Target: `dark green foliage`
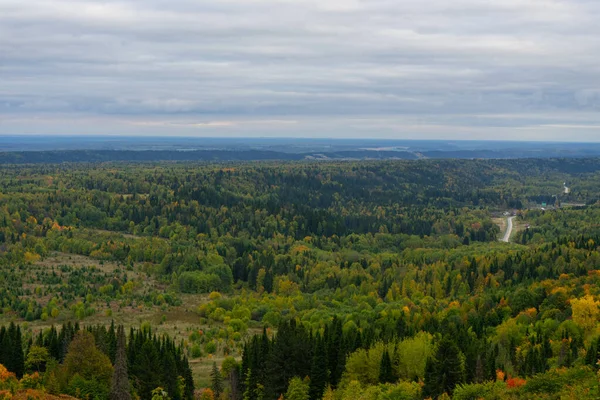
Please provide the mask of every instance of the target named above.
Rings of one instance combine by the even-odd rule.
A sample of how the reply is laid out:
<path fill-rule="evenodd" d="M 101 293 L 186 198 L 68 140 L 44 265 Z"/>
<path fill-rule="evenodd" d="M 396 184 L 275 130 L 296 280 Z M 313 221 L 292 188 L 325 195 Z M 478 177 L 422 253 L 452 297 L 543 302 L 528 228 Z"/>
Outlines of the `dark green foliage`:
<path fill-rule="evenodd" d="M 310 371 L 309 394 L 311 400 L 320 400 L 328 383 L 328 366 L 326 349 L 324 340 L 318 333 L 315 339 L 315 347 L 313 353 Z"/>
<path fill-rule="evenodd" d="M 591 341 L 590 345 L 586 352 L 585 361 L 584 363 L 597 369 L 600 368 L 599 361 L 600 363 L 600 338 L 597 337 Z"/>
<path fill-rule="evenodd" d="M 22 378 L 25 367 L 25 363 L 22 339 L 20 327 L 11 322 L 7 330 L 3 325 L 0 329 L 0 364 L 2 364 L 10 371 L 16 374 L 18 378 Z"/>
<path fill-rule="evenodd" d="M 159 337 L 146 330 L 130 330 L 128 347 L 123 327 L 119 326 L 114 336 L 115 360 L 111 382 L 110 375 L 105 383 L 95 377 L 81 375 L 73 378 L 66 389 L 70 394 L 83 393 L 97 393 L 99 398 L 121 399 L 131 399 L 130 380 L 133 384 L 133 388 L 138 395 L 148 395 L 158 386 L 166 388 L 172 400 L 193 400 L 194 384 L 188 361 L 183 353 L 183 349 L 166 336 Z M 90 337 L 95 349 L 100 350 L 99 354 L 106 359 L 106 363 L 110 366 L 109 357 L 112 346 L 113 336 L 109 333 L 115 327 L 91 326 L 82 331 L 79 324 L 64 324 L 59 332 L 53 326 L 35 339 L 35 345 L 47 348 L 50 356 L 57 355 L 64 360 L 75 336 L 84 333 Z M 24 357 L 22 349 L 22 335 L 20 327 L 12 323 L 8 328 L 4 326 L 0 327 L 0 362 L 10 371 L 22 375 L 24 368 Z M 183 394 L 179 389 L 178 384 L 180 377 L 184 380 Z M 105 342 L 96 342 L 95 338 L 100 338 Z M 57 384 L 53 383 L 53 391 L 57 388 Z"/>
<path fill-rule="evenodd" d="M 277 333 L 273 339 L 265 365 L 264 379 L 265 395 L 265 399 L 276 399 L 281 395 L 286 393 L 290 379 L 296 376 L 308 376 L 310 372 L 312 353 L 314 346 L 311 342 L 309 334 L 303 326 L 297 324 L 295 320 L 291 320 L 289 323 L 285 323 L 279 326 Z M 256 370 L 257 376 L 261 374 L 261 370 Z"/>
<path fill-rule="evenodd" d="M 438 345 L 434 356 L 427 361 L 424 393 L 425 395 L 435 397 L 443 393 L 452 393 L 453 389 L 459 384 L 465 382 L 465 370 L 463 356 L 459 348 L 454 341 L 448 338 L 443 338 Z"/>
<path fill-rule="evenodd" d="M 126 340 L 123 326 L 119 326 L 117 330 L 117 342 L 114 366 L 114 371 L 111 385 L 110 400 L 130 400 L 131 398 L 126 353 Z M 111 329 L 114 329 L 114 325 L 111 325 Z"/>
<path fill-rule="evenodd" d="M 213 364 L 211 374 L 211 388 L 215 397 L 215 398 L 219 398 L 223 392 L 224 387 L 223 386 L 223 380 L 220 372 L 215 361 Z"/>
<path fill-rule="evenodd" d="M 380 365 L 379 374 L 379 383 L 391 383 L 396 381 L 393 370 L 392 362 L 389 354 L 386 348 L 383 353 Z"/>
<path fill-rule="evenodd" d="M 439 161 L 425 160 L 416 162 L 347 162 L 248 164 L 208 164 L 7 166 L 0 171 L 0 304 L 21 320 L 86 318 L 101 308 L 130 304 L 167 308 L 177 303 L 177 295 L 164 290 L 133 289 L 131 275 L 142 271 L 144 279 L 188 293 L 228 292 L 228 296 L 209 301 L 197 310 L 213 326 L 226 321 L 227 351 L 236 352 L 240 337 L 260 324 L 274 328 L 275 334 L 246 338 L 239 376 L 230 382 L 249 399 L 275 399 L 286 392 L 291 378 L 309 376 L 309 397 L 317 400 L 326 386 L 339 387 L 348 355 L 359 348 L 369 349 L 379 342 L 389 346 L 424 332 L 451 340 L 455 346 L 441 346 L 426 365 L 425 392 L 451 391 L 456 382 L 494 381 L 497 368 L 512 376 L 531 377 L 558 366 L 597 365 L 598 343 L 584 342 L 593 333 L 575 325 L 570 300 L 590 294 L 599 298 L 600 208 L 593 203 L 600 197 L 599 160 L 553 160 Z M 175 400 L 193 397 L 193 382 L 184 350 L 167 338 L 155 337 L 150 331 L 131 331 L 126 352 L 132 391 L 143 397 L 159 385 Z M 23 342 L 10 327 L 0 330 L 0 360 L 21 375 L 23 350 L 31 343 L 48 348 L 50 355 L 61 363 L 79 326 L 68 323 L 61 328 L 52 327 Z M 534 223 L 521 237 L 524 245 L 495 243 L 499 229 L 491 219 L 509 208 L 520 207 L 515 224 Z M 70 265 L 45 268 L 35 261 L 56 251 L 78 254 L 116 266 L 116 271 Z M 538 210 L 532 202 L 551 201 L 553 193 L 571 178 L 578 189 L 560 200 L 589 203 L 577 209 Z M 85 328 L 93 335 L 97 348 L 117 364 L 117 332 L 113 326 Z M 390 349 L 369 379 L 390 383 L 400 378 L 398 355 Z M 251 310 L 245 321 L 231 315 L 241 309 Z M 178 385 L 182 377 L 186 385 L 182 393 Z"/>
<path fill-rule="evenodd" d="M 334 316 L 332 323 L 328 325 L 325 331 L 325 338 L 327 349 L 328 362 L 329 378 L 330 378 L 329 382 L 334 388 L 339 383 L 345 367 L 345 359 L 348 352 L 344 345 L 342 329 L 342 323 L 337 316 Z"/>

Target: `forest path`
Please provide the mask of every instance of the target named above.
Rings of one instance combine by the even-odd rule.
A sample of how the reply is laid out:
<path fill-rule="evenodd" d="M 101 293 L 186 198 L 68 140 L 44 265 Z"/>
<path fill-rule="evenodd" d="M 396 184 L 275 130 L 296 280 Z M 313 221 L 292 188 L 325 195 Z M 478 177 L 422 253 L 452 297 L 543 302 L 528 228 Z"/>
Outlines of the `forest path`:
<path fill-rule="evenodd" d="M 501 240 L 501 241 L 509 243 L 513 228 L 513 221 L 515 217 L 516 216 L 510 216 L 512 217 L 507 217 L 507 225 L 506 230 L 504 236 Z"/>

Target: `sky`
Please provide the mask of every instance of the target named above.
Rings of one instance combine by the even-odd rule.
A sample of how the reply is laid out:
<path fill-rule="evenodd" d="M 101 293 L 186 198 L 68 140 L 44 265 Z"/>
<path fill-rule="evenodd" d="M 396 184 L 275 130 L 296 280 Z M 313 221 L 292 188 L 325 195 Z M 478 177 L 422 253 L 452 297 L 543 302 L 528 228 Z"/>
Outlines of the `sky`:
<path fill-rule="evenodd" d="M 576 141 L 600 141 L 600 0 L 281 0 L 0 0 L 0 134 L 131 135 L 239 137 L 299 137 L 433 139 L 483 139 Z"/>

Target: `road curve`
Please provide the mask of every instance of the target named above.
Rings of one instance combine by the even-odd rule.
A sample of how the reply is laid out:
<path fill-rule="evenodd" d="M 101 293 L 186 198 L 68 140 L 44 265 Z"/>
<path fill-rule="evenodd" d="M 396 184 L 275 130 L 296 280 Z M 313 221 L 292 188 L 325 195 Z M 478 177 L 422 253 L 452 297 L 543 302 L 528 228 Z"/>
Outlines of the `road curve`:
<path fill-rule="evenodd" d="M 509 242 L 512 233 L 513 227 L 513 220 L 515 217 L 516 216 L 512 216 L 507 218 L 507 225 L 504 237 L 500 240 L 504 242 Z"/>

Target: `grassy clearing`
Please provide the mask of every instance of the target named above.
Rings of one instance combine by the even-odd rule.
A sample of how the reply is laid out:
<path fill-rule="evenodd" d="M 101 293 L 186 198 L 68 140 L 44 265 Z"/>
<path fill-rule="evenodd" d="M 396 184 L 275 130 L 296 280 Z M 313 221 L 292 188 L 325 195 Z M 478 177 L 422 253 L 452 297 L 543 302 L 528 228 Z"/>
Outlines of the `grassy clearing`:
<path fill-rule="evenodd" d="M 168 283 L 160 282 L 141 270 L 141 264 L 129 270 L 115 262 L 106 261 L 102 262 L 85 256 L 58 252 L 54 252 L 43 259 L 22 268 L 24 299 L 32 300 L 45 307 L 53 297 L 61 297 L 60 312 L 58 316 L 28 321 L 11 312 L 0 314 L 0 323 L 4 324 L 13 321 L 18 321 L 34 335 L 54 325 L 77 321 L 83 325 L 110 325 L 112 321 L 125 326 L 127 330 L 131 327 L 138 328 L 145 323 L 149 323 L 157 333 L 169 335 L 187 346 L 191 346 L 189 338 L 192 332 L 223 328 L 224 324 L 202 324 L 197 310 L 200 305 L 208 301 L 208 295 L 175 294 L 180 301 L 178 305 L 154 304 L 144 300 L 151 293 L 163 293 L 169 288 Z M 219 365 L 225 357 L 222 350 L 223 346 L 218 344 L 215 355 L 207 354 L 204 350 L 202 357 L 192 358 L 190 353 L 190 365 L 198 388 L 209 384 L 212 365 L 215 360 Z M 114 280 L 122 280 L 125 273 L 128 281 L 136 283 L 130 293 L 115 292 L 110 297 L 98 295 L 98 289 Z M 78 319 L 71 308 L 80 301 L 94 309 L 94 314 Z M 88 281 L 83 291 L 71 286 L 73 277 L 84 272 Z M 89 303 L 86 298 L 85 292 L 94 292 L 93 301 Z M 232 348 L 232 356 L 239 357 L 238 349 Z"/>

